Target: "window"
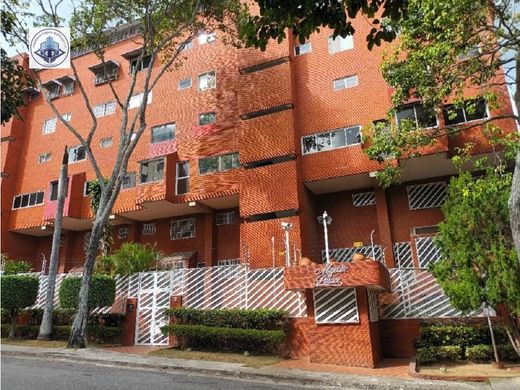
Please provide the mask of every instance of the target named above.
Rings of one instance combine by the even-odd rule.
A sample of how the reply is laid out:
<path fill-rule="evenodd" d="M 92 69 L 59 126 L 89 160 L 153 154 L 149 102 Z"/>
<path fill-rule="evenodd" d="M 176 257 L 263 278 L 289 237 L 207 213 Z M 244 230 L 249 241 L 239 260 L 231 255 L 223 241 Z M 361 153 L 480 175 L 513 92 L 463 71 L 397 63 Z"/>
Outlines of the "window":
<path fill-rule="evenodd" d="M 143 97 L 143 93 L 138 93 L 140 94 L 133 95 L 130 99 L 128 107 L 128 109 L 131 109 L 139 107 L 141 105 Z M 147 104 L 150 104 L 152 101 L 152 91 L 149 91 L 148 95 Z"/>
<path fill-rule="evenodd" d="M 294 48 L 294 52 L 295 56 L 299 56 L 305 54 L 310 53 L 312 49 L 311 44 L 309 41 L 305 42 L 305 43 L 297 45 Z"/>
<path fill-rule="evenodd" d="M 112 114 L 115 112 L 116 106 L 116 102 L 114 101 L 109 101 L 111 102 L 107 102 L 99 104 L 93 107 L 93 111 L 95 116 L 97 117 L 101 117 Z"/>
<path fill-rule="evenodd" d="M 417 210 L 424 209 L 441 207 L 447 195 L 447 187 L 446 183 L 441 181 L 442 182 L 437 182 L 415 185 L 410 185 L 406 187 L 407 191 L 409 206 L 410 210 Z"/>
<path fill-rule="evenodd" d="M 93 70 L 95 75 L 95 85 L 99 85 L 104 83 L 118 79 L 119 71 L 119 65 L 114 62 L 107 62 L 104 64 L 100 64 L 97 68 Z"/>
<path fill-rule="evenodd" d="M 72 114 L 70 113 L 64 113 L 66 114 L 62 114 L 62 118 L 67 122 L 71 122 L 70 121 L 72 117 Z"/>
<path fill-rule="evenodd" d="M 344 38 L 343 39 L 340 35 L 335 38 L 334 39 L 331 35 L 328 39 L 328 50 L 330 54 L 332 54 L 343 51 L 351 49 L 354 47 L 353 38 L 350 34 Z"/>
<path fill-rule="evenodd" d="M 357 75 L 351 75 L 353 76 L 349 76 L 334 80 L 333 83 L 333 88 L 335 91 L 354 87 L 358 85 L 358 79 Z"/>
<path fill-rule="evenodd" d="M 141 163 L 141 178 L 140 182 L 145 183 L 159 180 L 163 179 L 164 173 L 164 158 L 159 158 L 161 159 L 152 160 L 145 162 Z"/>
<path fill-rule="evenodd" d="M 303 154 L 307 154 L 340 148 L 352 145 L 356 145 L 361 143 L 361 139 L 360 126 L 353 126 L 355 127 L 342 128 L 323 133 L 319 133 L 302 137 Z"/>
<path fill-rule="evenodd" d="M 47 152 L 45 153 L 41 153 L 38 157 L 38 163 L 41 164 L 45 163 L 51 160 L 51 156 L 52 154 L 51 152 Z"/>
<path fill-rule="evenodd" d="M 191 88 L 192 84 L 192 79 L 190 78 L 185 78 L 180 80 L 179 79 L 178 88 L 180 90 Z"/>
<path fill-rule="evenodd" d="M 45 120 L 43 126 L 42 131 L 44 135 L 49 134 L 55 132 L 56 128 L 57 118 L 53 118 L 51 119 Z"/>
<path fill-rule="evenodd" d="M 52 181 L 50 187 L 50 192 L 49 199 L 50 201 L 54 201 L 57 200 L 58 194 L 58 180 L 54 181 Z"/>
<path fill-rule="evenodd" d="M 429 226 L 415 227 L 412 229 L 413 234 L 415 235 L 428 234 L 437 234 L 439 231 L 439 229 L 438 225 L 433 225 Z"/>
<path fill-rule="evenodd" d="M 147 224 L 143 224 L 143 235 L 147 236 L 148 235 L 154 235 L 156 232 L 156 224 L 154 223 L 145 223 Z"/>
<path fill-rule="evenodd" d="M 74 162 L 81 161 L 86 159 L 86 150 L 84 146 L 80 144 L 80 146 L 69 148 L 69 161 L 68 159 L 69 164 Z"/>
<path fill-rule="evenodd" d="M 89 196 L 92 191 L 92 189 L 90 187 L 92 182 L 94 181 L 87 181 L 84 183 L 83 196 L 85 197 Z"/>
<path fill-rule="evenodd" d="M 122 189 L 126 189 L 135 187 L 136 183 L 136 176 L 135 172 L 131 172 L 126 174 L 122 181 L 121 188 Z"/>
<path fill-rule="evenodd" d="M 235 214 L 234 210 L 229 212 L 225 212 L 216 214 L 216 224 L 217 226 L 224 225 L 235 224 Z"/>
<path fill-rule="evenodd" d="M 107 148 L 111 146 L 112 146 L 112 137 L 105 137 L 100 140 L 100 147 L 103 148 Z"/>
<path fill-rule="evenodd" d="M 217 265 L 220 266 L 235 266 L 240 265 L 240 259 L 227 259 L 225 260 L 218 260 Z"/>
<path fill-rule="evenodd" d="M 49 82 L 44 87 L 47 91 L 50 99 L 54 99 L 60 96 L 61 90 L 61 85 L 56 82 Z"/>
<path fill-rule="evenodd" d="M 185 194 L 189 192 L 189 171 L 190 169 L 189 162 L 185 161 L 186 162 L 178 162 L 176 169 L 176 194 L 179 195 Z"/>
<path fill-rule="evenodd" d="M 216 113 L 214 112 L 209 112 L 207 113 L 203 113 L 199 115 L 199 125 L 205 125 L 212 124 L 216 122 Z"/>
<path fill-rule="evenodd" d="M 18 195 L 13 198 L 13 204 L 12 208 L 15 209 L 30 207 L 37 205 L 43 204 L 44 196 L 44 191 L 39 191 L 35 192 L 26 194 Z"/>
<path fill-rule="evenodd" d="M 128 227 L 123 227 L 118 229 L 118 239 L 123 240 L 128 238 Z"/>
<path fill-rule="evenodd" d="M 181 45 L 181 46 L 179 50 L 181 52 L 189 50 L 193 48 L 193 44 L 192 40 L 190 40 Z"/>
<path fill-rule="evenodd" d="M 216 88 L 216 75 L 215 71 L 210 71 L 212 72 L 205 73 L 198 76 L 198 89 L 201 91 Z"/>
<path fill-rule="evenodd" d="M 446 125 L 454 125 L 471 121 L 475 120 L 484 119 L 488 117 L 487 108 L 486 103 L 484 99 L 479 99 L 466 102 L 463 107 L 458 107 L 454 105 L 448 105 L 443 108 L 443 114 L 444 120 Z"/>
<path fill-rule="evenodd" d="M 240 167 L 239 158 L 239 153 L 232 153 L 223 155 L 210 157 L 202 159 L 199 159 L 199 174 L 201 175 L 228 170 Z"/>
<path fill-rule="evenodd" d="M 170 236 L 171 240 L 176 240 L 194 238 L 195 236 L 195 218 L 171 221 Z"/>
<path fill-rule="evenodd" d="M 75 84 L 74 81 L 75 80 L 70 79 L 67 81 L 63 81 L 63 93 L 61 93 L 65 96 L 71 95 L 73 93 Z"/>
<path fill-rule="evenodd" d="M 165 124 L 160 126 L 152 127 L 151 132 L 151 143 L 157 143 L 175 139 L 175 133 L 176 127 L 174 122 L 169 124 Z"/>
<path fill-rule="evenodd" d="M 416 103 L 411 105 L 405 106 L 396 111 L 396 117 L 398 128 L 403 120 L 410 121 L 416 126 L 425 128 L 437 126 L 437 119 L 435 114 L 427 112 L 424 108 L 422 104 Z"/>
<path fill-rule="evenodd" d="M 151 59 L 151 55 L 147 55 L 143 57 L 142 61 L 140 60 L 140 56 L 138 56 L 130 60 L 130 73 L 133 74 L 135 70 L 136 71 L 138 72 L 143 70 L 149 67 L 150 65 Z"/>
<path fill-rule="evenodd" d="M 375 197 L 375 193 L 372 191 L 368 192 L 358 193 L 352 194 L 352 198 L 353 206 L 356 207 L 362 207 L 366 206 L 375 205 L 376 203 Z"/>
<path fill-rule="evenodd" d="M 207 33 L 203 32 L 198 35 L 198 41 L 199 45 L 203 45 L 207 43 L 210 43 L 216 40 L 216 36 L 215 33 Z"/>

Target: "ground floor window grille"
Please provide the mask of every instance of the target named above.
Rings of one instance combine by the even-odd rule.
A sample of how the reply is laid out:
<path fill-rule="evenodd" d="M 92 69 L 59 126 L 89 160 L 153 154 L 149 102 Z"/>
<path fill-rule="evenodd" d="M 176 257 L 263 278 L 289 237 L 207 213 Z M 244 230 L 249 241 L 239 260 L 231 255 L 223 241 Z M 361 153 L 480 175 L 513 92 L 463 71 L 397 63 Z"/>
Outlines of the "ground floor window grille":
<path fill-rule="evenodd" d="M 190 219 L 177 220 L 171 222 L 170 237 L 172 240 L 187 239 L 195 237 L 195 218 L 188 218 Z"/>
<path fill-rule="evenodd" d="M 431 183 L 416 185 L 411 185 L 407 186 L 408 201 L 410 210 L 416 210 L 432 208 L 436 208 L 442 206 L 447 194 L 447 187 L 445 182 L 434 182 L 436 183 Z"/>
<path fill-rule="evenodd" d="M 146 223 L 148 224 L 143 224 L 143 235 L 154 235 L 156 232 L 156 224 L 154 223 Z"/>
<path fill-rule="evenodd" d="M 414 267 L 412 255 L 411 244 L 410 242 L 399 242 L 393 244 L 395 262 L 397 268 L 412 268 Z"/>
<path fill-rule="evenodd" d="M 439 249 L 435 243 L 433 235 L 428 237 L 416 237 L 415 240 L 417 255 L 420 268 L 426 268 L 429 263 L 434 263 L 441 259 L 441 254 Z"/>
<path fill-rule="evenodd" d="M 118 239 L 123 240 L 128 238 L 128 227 L 122 227 L 124 228 L 119 228 L 118 233 Z"/>
<path fill-rule="evenodd" d="M 336 323 L 359 323 L 359 316 L 357 304 L 356 292 L 355 288 L 324 288 L 322 289 L 314 289 L 315 320 L 317 324 Z"/>
<path fill-rule="evenodd" d="M 375 200 L 375 193 L 372 191 L 368 192 L 367 192 L 352 194 L 352 198 L 353 206 L 356 207 L 361 207 L 366 206 L 375 205 L 376 201 Z"/>
<path fill-rule="evenodd" d="M 240 265 L 240 259 L 227 259 L 223 260 L 218 260 L 217 266 L 233 266 Z"/>

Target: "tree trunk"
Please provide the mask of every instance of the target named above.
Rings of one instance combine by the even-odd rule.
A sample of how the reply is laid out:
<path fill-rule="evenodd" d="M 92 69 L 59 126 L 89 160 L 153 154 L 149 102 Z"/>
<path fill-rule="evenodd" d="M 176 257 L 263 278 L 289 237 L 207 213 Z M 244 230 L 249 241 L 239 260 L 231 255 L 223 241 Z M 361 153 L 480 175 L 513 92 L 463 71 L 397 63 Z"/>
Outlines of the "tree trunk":
<path fill-rule="evenodd" d="M 89 314 L 88 299 L 90 285 L 97 251 L 102 228 L 104 222 L 96 219 L 93 226 L 91 236 L 86 254 L 83 273 L 79 295 L 79 302 L 77 311 L 75 315 L 67 348 L 86 348 L 87 342 L 86 328 Z"/>
<path fill-rule="evenodd" d="M 58 194 L 53 236 L 51 254 L 50 259 L 46 298 L 44 312 L 38 335 L 38 340 L 50 340 L 52 335 L 52 325 L 56 277 L 58 265 L 61 239 L 61 230 L 63 218 L 64 203 L 67 195 L 68 153 L 67 146 L 65 146 L 58 184 Z"/>
<path fill-rule="evenodd" d="M 512 232 L 512 236 L 516 251 L 518 261 L 520 261 L 520 150 L 516 157 L 510 196 L 508 203 L 508 206 L 510 218 L 510 223 Z"/>
<path fill-rule="evenodd" d="M 491 308 L 487 307 L 484 309 L 486 315 L 489 329 L 491 337 L 492 345 L 495 358 L 497 365 L 500 364 L 500 361 L 496 345 L 493 328 L 492 325 L 489 313 Z"/>
<path fill-rule="evenodd" d="M 15 335 L 16 317 L 17 319 L 16 310 L 11 310 L 10 313 L 11 325 L 8 337 L 10 339 L 14 339 Z"/>

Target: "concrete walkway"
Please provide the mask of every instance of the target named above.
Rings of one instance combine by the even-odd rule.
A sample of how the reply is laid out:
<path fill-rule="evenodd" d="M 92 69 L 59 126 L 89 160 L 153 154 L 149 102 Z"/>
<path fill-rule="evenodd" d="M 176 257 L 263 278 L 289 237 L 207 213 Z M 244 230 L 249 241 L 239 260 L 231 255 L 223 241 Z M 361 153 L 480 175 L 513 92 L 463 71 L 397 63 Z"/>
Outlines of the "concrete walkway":
<path fill-rule="evenodd" d="M 66 361 L 86 362 L 164 371 L 168 370 L 174 372 L 186 372 L 197 375 L 241 378 L 246 379 L 303 385 L 308 385 L 315 388 L 322 387 L 342 387 L 362 389 L 462 389 L 471 390 L 488 389 L 501 390 L 518 389 L 519 381 L 497 381 L 497 388 L 492 384 L 437 381 L 397 378 L 339 373 L 310 372 L 298 369 L 281 368 L 270 366 L 262 368 L 251 368 L 235 363 L 213 362 L 195 360 L 175 359 L 152 356 L 129 354 L 94 348 L 77 350 L 41 348 L 9 345 L 5 344 L 1 346 L 2 356 L 18 356 L 33 357 Z"/>

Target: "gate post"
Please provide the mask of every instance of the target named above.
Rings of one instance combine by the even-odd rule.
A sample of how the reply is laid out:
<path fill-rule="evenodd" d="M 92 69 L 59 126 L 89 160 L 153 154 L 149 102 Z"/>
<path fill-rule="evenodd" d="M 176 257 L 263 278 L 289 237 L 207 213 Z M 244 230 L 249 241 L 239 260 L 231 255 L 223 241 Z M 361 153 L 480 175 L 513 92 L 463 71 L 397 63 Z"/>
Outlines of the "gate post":
<path fill-rule="evenodd" d="M 182 306 L 182 296 L 180 295 L 170 296 L 170 308 L 181 308 Z M 177 347 L 178 345 L 177 339 L 175 335 L 170 333 L 168 341 L 169 341 L 169 346 L 173 347 Z M 172 324 L 174 320 L 170 319 L 170 324 Z"/>
<path fill-rule="evenodd" d="M 137 314 L 137 298 L 131 297 L 126 299 L 125 314 L 122 326 L 122 346 L 131 346 L 135 345 L 136 318 Z"/>

